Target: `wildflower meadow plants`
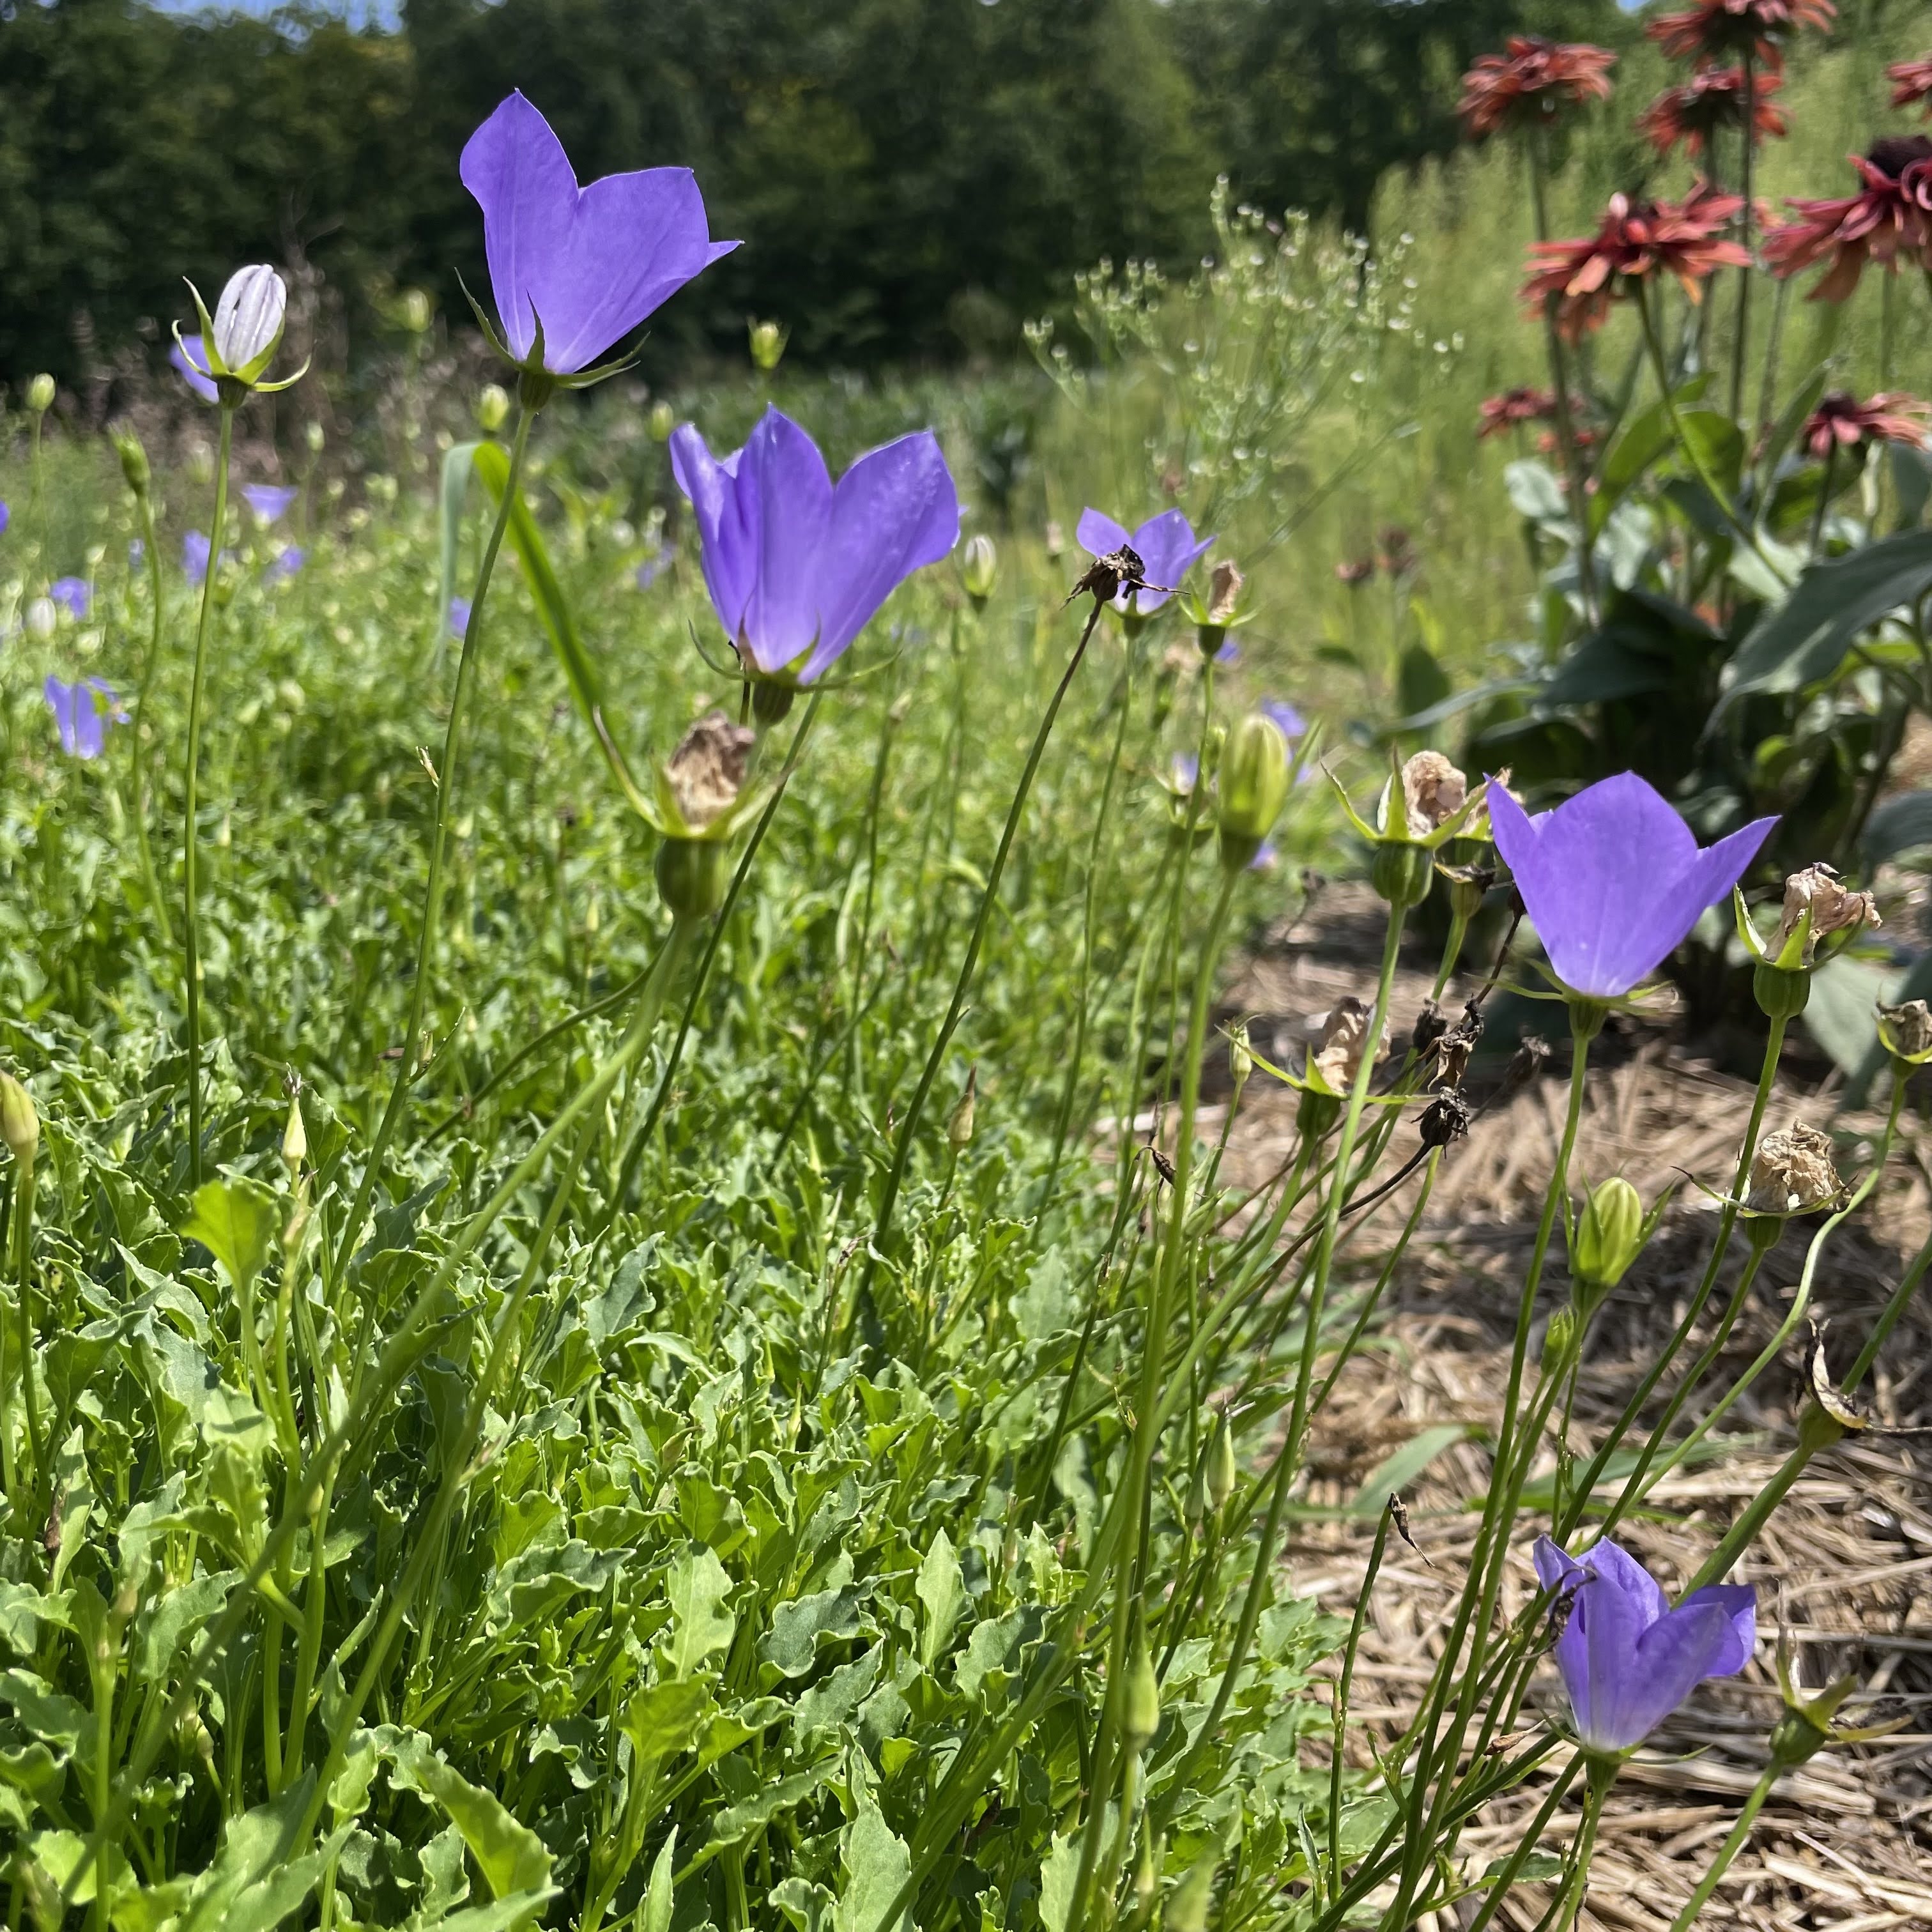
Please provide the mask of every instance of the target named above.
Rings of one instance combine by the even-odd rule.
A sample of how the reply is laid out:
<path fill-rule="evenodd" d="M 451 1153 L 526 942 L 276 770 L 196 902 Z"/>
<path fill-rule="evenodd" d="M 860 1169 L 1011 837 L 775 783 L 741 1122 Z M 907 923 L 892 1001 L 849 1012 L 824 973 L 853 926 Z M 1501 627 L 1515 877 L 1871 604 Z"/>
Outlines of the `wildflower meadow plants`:
<path fill-rule="evenodd" d="M 1870 1195 L 1932 1016 L 1887 1009 L 1892 1123 L 1862 1173 L 1841 1178 L 1832 1143 L 1803 1120 L 1766 1130 L 1783 1029 L 1875 920 L 1870 898 L 1811 850 L 1756 904 L 1766 855 L 1814 835 L 1802 814 L 1694 824 L 1652 778 L 1388 758 L 1334 730 L 1319 690 L 1262 688 L 1228 634 L 1267 603 L 1201 529 L 1245 501 L 1291 515 L 1285 468 L 1242 438 L 1358 387 L 1348 380 L 1408 327 L 1380 268 L 1330 251 L 1354 293 L 1304 301 L 1305 230 L 1276 234 L 1216 204 L 1240 257 L 1186 298 L 1196 318 L 1252 310 L 1264 349 L 1192 350 L 1162 433 L 1185 453 L 1173 506 L 1142 518 L 1163 478 L 1108 499 L 1131 520 L 1089 509 L 1077 559 L 1044 559 L 984 520 L 934 428 L 880 440 L 767 406 L 721 457 L 728 422 L 668 423 L 647 537 L 616 514 L 555 519 L 568 480 L 532 458 L 556 392 L 615 374 L 631 333 L 731 244 L 711 242 L 697 183 L 655 169 L 583 188 L 536 107 L 513 95 L 465 150 L 493 306 L 480 314 L 516 392 L 484 410 L 433 497 L 369 490 L 382 517 L 305 513 L 290 543 L 289 485 L 244 486 L 263 550 L 230 530 L 236 415 L 270 386 L 284 286 L 272 268 L 244 269 L 176 364 L 220 415 L 214 507 L 184 574 L 164 568 L 149 461 L 130 431 L 112 556 L 20 646 L 0 723 L 35 747 L 7 804 L 0 1320 L 0 1803 L 14 1922 L 120 1932 L 1402 1930 L 1429 1914 L 1486 1926 L 1582 1779 L 1549 1922 L 1574 1922 L 1588 1894 L 1595 1819 L 1621 1766 L 1709 1679 L 1762 1669 L 1754 1582 L 1732 1577 L 1779 1496 L 1861 1424 L 1853 1394 L 1932 1257 L 1924 1255 L 1835 1380 L 1821 1340 L 1799 1445 L 1776 1482 L 1714 1535 L 1699 1574 L 1654 1578 L 1626 1545 L 1658 1484 L 1792 1342 L 1836 1228 Z M 1478 1535 L 1412 1714 L 1364 1754 L 1352 1684 L 1391 1538 L 1425 1538 L 1397 1496 L 1379 1506 L 1360 1594 L 1335 1618 L 1296 1593 L 1284 1539 L 1324 1405 L 1371 1336 L 1444 1166 L 1484 1108 L 1540 1076 L 1527 1045 L 1501 1074 L 1478 1070 L 1489 1001 L 1507 975 L 1569 1015 L 1566 1104 L 1532 1243 Z M 1670 1204 L 1572 1173 L 1590 1053 L 1612 1008 L 1672 969 L 1717 908 L 1738 944 L 1766 1036 L 1765 1070 L 1715 1209 L 1699 1286 L 1616 1426 L 1572 1420 L 1604 1298 L 1636 1263 Z M 1216 1002 L 1230 953 L 1283 908 L 1302 864 L 1354 860 L 1384 909 L 1379 962 L 1294 1064 L 1222 1034 Z M 1235 1098 L 1278 1082 L 1294 1095 L 1292 1147 L 1252 1186 L 1226 1179 L 1205 1083 L 1227 1053 Z M 1547 49 L 1484 86 L 1498 132 L 1600 96 L 1606 62 Z M 1614 305 L 1655 269 L 1697 279 L 1737 211 L 1703 202 L 1689 254 L 1624 210 L 1634 250 L 1576 293 Z M 1738 1378 L 1714 1385 L 1756 1268 L 1788 1237 L 1808 1242 L 1778 1339 Z M 1427 1005 L 1397 1010 L 1401 955 L 1438 889 L 1455 907 Z M 1836 1726 L 1849 1688 L 1787 1695 L 1777 1766 L 1857 1735 Z M 1542 1780 L 1520 1839 L 1498 1858 L 1467 1834 L 1492 1802 Z M 1897 400 L 1815 433 L 1844 461 L 1917 418 Z M 1158 304 L 1090 284 L 1117 338 L 1155 331 Z M 1652 421 L 1648 463 L 1699 433 L 1694 397 Z M 1488 896 L 1514 895 L 1501 952 L 1466 958 Z M 1749 548 L 1731 522 L 1702 518 L 1699 542 Z M 1386 532 L 1385 568 L 1412 568 L 1406 535 Z"/>

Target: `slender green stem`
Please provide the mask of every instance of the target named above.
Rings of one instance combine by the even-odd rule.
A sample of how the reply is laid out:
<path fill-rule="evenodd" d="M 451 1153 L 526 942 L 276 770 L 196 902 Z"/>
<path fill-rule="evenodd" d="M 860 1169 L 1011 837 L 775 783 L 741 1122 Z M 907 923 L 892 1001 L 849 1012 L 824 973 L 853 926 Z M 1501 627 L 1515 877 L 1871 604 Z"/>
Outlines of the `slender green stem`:
<path fill-rule="evenodd" d="M 1739 215 L 1741 242 L 1748 255 L 1753 252 L 1754 174 L 1756 143 L 1756 74 L 1752 49 L 1748 45 L 1742 53 L 1743 103 L 1740 186 L 1743 203 Z M 1751 287 L 1757 268 L 1754 260 L 1738 267 L 1736 330 L 1730 374 L 1730 414 L 1742 429 L 1745 370 L 1749 356 Z"/>
<path fill-rule="evenodd" d="M 35 1384 L 35 1327 L 32 1304 L 32 1223 L 36 1179 L 34 1160 L 30 1156 L 16 1166 L 10 1229 L 14 1249 L 13 1272 L 16 1289 L 22 1396 L 32 1470 L 27 1484 L 31 1508 L 37 1487 L 44 1481 L 51 1502 L 52 1475 Z"/>
<path fill-rule="evenodd" d="M 1618 1761 L 1592 1757 L 1588 1762 L 1588 1786 L 1579 1832 L 1570 1857 L 1568 1879 L 1554 1918 L 1559 1932 L 1565 1932 L 1576 1922 L 1586 1893 L 1591 1863 L 1604 1804 L 1618 1769 Z"/>
<path fill-rule="evenodd" d="M 220 406 L 214 508 L 194 649 L 187 736 L 184 842 L 185 1010 L 188 1037 L 187 1083 L 190 1186 L 199 1189 L 203 1177 L 202 1110 L 200 1071 L 198 825 L 199 758 L 204 700 L 207 651 L 225 531 L 234 406 L 224 399 Z"/>
<path fill-rule="evenodd" d="M 1784 1766 L 1774 1758 L 1754 1785 L 1732 1830 L 1682 1910 L 1672 1921 L 1670 1932 L 1688 1932 L 1709 1900 L 1738 1854 L 1748 1840 L 1756 1820 Z"/>
<path fill-rule="evenodd" d="M 452 797 L 456 794 L 465 725 L 480 650 L 487 597 L 512 510 L 517 502 L 527 442 L 536 410 L 520 402 L 504 488 L 482 560 L 464 632 L 438 772 L 428 868 L 409 1010 L 396 1078 L 337 1245 L 331 1276 L 340 1280 L 362 1232 L 384 1162 L 423 1063 L 419 1038 L 434 975 Z"/>
<path fill-rule="evenodd" d="M 1084 655 L 1102 607 L 1096 598 L 1040 726 L 1012 802 L 947 1010 L 900 1128 L 871 1242 L 860 1294 L 868 1292 L 890 1230 L 913 1142 L 921 1123 L 926 1105 L 970 991 L 981 950 L 997 901 L 1006 865 L 1023 818 L 1032 785 L 1062 704 Z"/>
<path fill-rule="evenodd" d="M 1382 1560 L 1393 1520 L 1394 1498 L 1384 1504 L 1358 1597 L 1333 1702 L 1328 1818 L 1328 1886 L 1331 1893 L 1340 1891 L 1342 1882 L 1341 1816 L 1344 1763 L 1344 1739 L 1354 1667 L 1375 1580 Z"/>
<path fill-rule="evenodd" d="M 1541 1834 L 1587 1761 L 1580 1752 L 1574 1755 L 1556 1780 L 1537 1812 L 1519 1833 L 1516 1846 L 1492 1882 L 1482 1906 L 1466 1932 L 1484 1932 L 1538 1844 Z"/>
<path fill-rule="evenodd" d="M 143 555 L 147 565 L 151 602 L 151 629 L 132 716 L 131 776 L 137 850 L 145 890 L 158 925 L 163 948 L 172 950 L 173 941 L 171 920 L 154 872 L 149 832 L 147 792 L 149 700 L 160 659 L 164 617 L 163 582 L 151 490 L 144 487 L 136 494 L 142 524 Z"/>

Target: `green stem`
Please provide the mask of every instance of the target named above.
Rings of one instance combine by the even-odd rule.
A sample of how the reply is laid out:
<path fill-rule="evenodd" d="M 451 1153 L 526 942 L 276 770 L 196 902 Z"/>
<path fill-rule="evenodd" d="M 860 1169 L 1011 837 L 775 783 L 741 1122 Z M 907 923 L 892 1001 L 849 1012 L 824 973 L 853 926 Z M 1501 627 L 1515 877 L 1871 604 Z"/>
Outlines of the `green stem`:
<path fill-rule="evenodd" d="M 513 508 L 519 500 L 520 478 L 536 409 L 520 402 L 504 488 L 482 560 L 463 639 L 436 782 L 434 814 L 410 1006 L 398 1074 L 336 1249 L 331 1277 L 339 1280 L 361 1234 L 386 1154 L 400 1124 L 422 1064 L 419 1038 L 434 972 L 451 801 L 456 790 L 464 728 L 478 658 L 487 596 Z"/>
<path fill-rule="evenodd" d="M 1332 1894 L 1342 1888 L 1341 1814 L 1344 1762 L 1344 1738 L 1354 1666 L 1373 1586 L 1382 1560 L 1393 1520 L 1394 1498 L 1384 1505 L 1356 1603 L 1333 1703 L 1328 1820 L 1328 1888 Z"/>
<path fill-rule="evenodd" d="M 171 920 L 154 872 L 150 842 L 147 797 L 148 704 L 160 658 L 164 614 L 162 574 L 151 492 L 144 488 L 136 494 L 142 522 L 144 556 L 148 566 L 152 610 L 150 635 L 133 713 L 131 770 L 137 849 L 145 890 L 158 923 L 163 947 L 172 950 L 173 942 Z"/>
<path fill-rule="evenodd" d="M 1005 867 L 1022 820 L 1034 778 L 1064 700 L 1081 664 L 1102 607 L 1096 599 L 1039 728 L 1012 802 L 948 1008 L 899 1130 L 862 1280 L 860 1298 L 869 1292 L 892 1221 L 910 1150 L 929 1095 L 970 992 L 981 950 L 997 900 Z"/>
<path fill-rule="evenodd" d="M 1744 119 L 1742 138 L 1740 238 L 1747 254 L 1752 253 L 1754 171 L 1756 134 L 1754 122 L 1756 100 L 1756 79 L 1753 51 L 1748 45 L 1742 56 Z M 1733 343 L 1730 392 L 1730 415 L 1742 428 L 1744 376 L 1749 350 L 1751 286 L 1756 268 L 1755 261 L 1748 261 L 1738 268 L 1736 337 Z"/>
<path fill-rule="evenodd" d="M 36 1185 L 35 1164 L 31 1156 L 17 1167 L 10 1226 L 16 1298 L 22 1395 L 32 1466 L 27 1483 L 30 1504 L 43 1478 L 46 1482 L 49 1504 L 52 1502 L 52 1478 L 34 1382 L 35 1333 L 32 1296 L 32 1221 Z"/>
<path fill-rule="evenodd" d="M 1755 1821 L 1784 1766 L 1774 1758 L 1754 1785 L 1738 1817 L 1712 1863 L 1671 1925 L 1669 1932 L 1688 1932 L 1750 1836 Z"/>
<path fill-rule="evenodd" d="M 1526 1863 L 1537 1847 L 1542 1833 L 1587 1760 L 1578 1752 L 1557 1778 L 1537 1813 L 1520 1832 L 1516 1847 L 1492 1882 L 1484 1904 L 1466 1932 L 1484 1932 Z"/>
<path fill-rule="evenodd" d="M 234 408 L 225 400 L 220 406 L 214 509 L 194 654 L 188 732 L 184 827 L 185 1011 L 188 1035 L 187 1093 L 189 1126 L 190 1186 L 198 1190 L 203 1178 L 202 1112 L 200 1072 L 198 826 L 199 758 L 205 690 L 207 649 L 225 530 Z"/>

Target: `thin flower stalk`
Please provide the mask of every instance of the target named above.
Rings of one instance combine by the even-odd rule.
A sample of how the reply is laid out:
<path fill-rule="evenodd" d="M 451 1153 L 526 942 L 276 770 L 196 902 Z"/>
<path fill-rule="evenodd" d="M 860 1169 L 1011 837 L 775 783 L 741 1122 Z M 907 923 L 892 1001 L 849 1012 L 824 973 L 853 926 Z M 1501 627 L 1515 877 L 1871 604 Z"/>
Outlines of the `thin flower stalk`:
<path fill-rule="evenodd" d="M 137 851 L 146 895 L 155 916 L 163 948 L 171 951 L 174 943 L 171 919 L 154 868 L 148 812 L 148 705 L 160 662 L 164 622 L 164 608 L 160 555 L 156 534 L 151 490 L 143 488 L 135 493 L 142 526 L 142 560 L 146 566 L 151 608 L 149 634 L 132 714 L 130 771 Z"/>

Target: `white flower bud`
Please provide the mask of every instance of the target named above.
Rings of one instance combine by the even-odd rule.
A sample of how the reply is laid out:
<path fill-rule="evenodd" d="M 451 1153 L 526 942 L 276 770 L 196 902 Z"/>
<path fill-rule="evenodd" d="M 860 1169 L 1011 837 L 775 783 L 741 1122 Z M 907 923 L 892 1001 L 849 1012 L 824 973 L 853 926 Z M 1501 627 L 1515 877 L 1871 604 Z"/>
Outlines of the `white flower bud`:
<path fill-rule="evenodd" d="M 37 415 L 44 415 L 52 406 L 56 399 L 56 387 L 53 376 L 44 372 L 34 376 L 27 386 L 26 400 L 28 410 Z"/>
<path fill-rule="evenodd" d="M 28 604 L 25 615 L 26 628 L 31 635 L 39 639 L 46 638 L 53 634 L 57 622 L 56 608 L 50 598 L 42 597 L 34 599 Z"/>
<path fill-rule="evenodd" d="M 259 264 L 244 268 L 231 277 L 222 292 L 213 320 L 213 347 L 224 370 L 244 380 L 250 380 L 265 369 L 281 338 L 286 313 L 287 289 L 281 278 L 272 267 Z"/>

